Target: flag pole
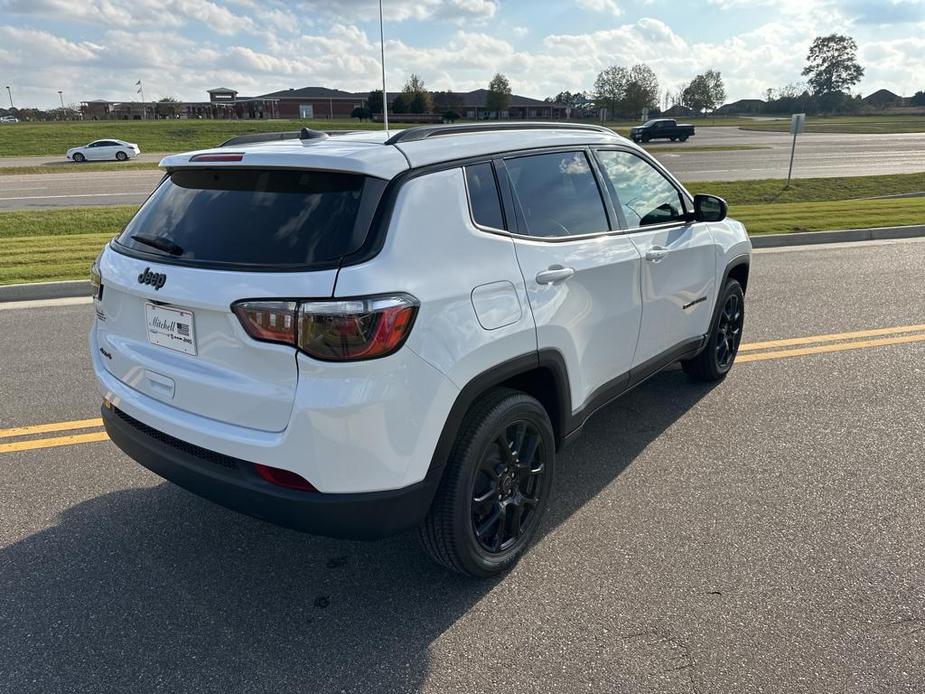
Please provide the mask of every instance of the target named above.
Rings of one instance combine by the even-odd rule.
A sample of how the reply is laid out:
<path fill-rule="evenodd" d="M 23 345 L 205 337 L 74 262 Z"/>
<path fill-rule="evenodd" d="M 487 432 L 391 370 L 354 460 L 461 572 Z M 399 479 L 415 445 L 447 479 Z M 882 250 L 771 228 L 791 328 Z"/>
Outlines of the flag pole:
<path fill-rule="evenodd" d="M 386 70 L 385 65 L 384 42 L 383 13 L 382 0 L 379 0 L 380 30 L 381 58 L 382 76 L 383 108 L 384 126 L 386 133 L 389 129 L 388 116 L 388 107 L 386 81 Z"/>

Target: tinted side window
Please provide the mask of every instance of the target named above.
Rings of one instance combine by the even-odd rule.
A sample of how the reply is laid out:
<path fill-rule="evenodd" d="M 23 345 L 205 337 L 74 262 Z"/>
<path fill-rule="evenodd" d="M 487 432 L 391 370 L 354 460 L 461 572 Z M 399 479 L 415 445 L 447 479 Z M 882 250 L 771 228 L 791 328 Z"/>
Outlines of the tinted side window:
<path fill-rule="evenodd" d="M 661 173 L 644 160 L 628 152 L 616 151 L 598 151 L 598 158 L 625 217 L 628 228 L 635 228 L 681 220 L 686 215 L 680 192 Z"/>
<path fill-rule="evenodd" d="M 492 166 L 489 162 L 465 167 L 465 171 L 470 203 L 473 218 L 477 225 L 499 229 L 505 228 L 500 198 Z"/>
<path fill-rule="evenodd" d="M 513 158 L 505 161 L 514 190 L 523 213 L 529 235 L 539 237 L 559 237 L 595 233 L 609 230 L 609 225 L 600 192 L 586 156 L 583 152 L 558 152 Z"/>

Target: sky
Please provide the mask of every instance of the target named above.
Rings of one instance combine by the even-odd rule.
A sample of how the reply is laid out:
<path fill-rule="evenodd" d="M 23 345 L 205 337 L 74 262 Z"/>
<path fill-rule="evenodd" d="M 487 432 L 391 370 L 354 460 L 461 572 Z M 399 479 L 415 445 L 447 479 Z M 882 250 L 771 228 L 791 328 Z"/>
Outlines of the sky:
<path fill-rule="evenodd" d="M 762 97 L 767 89 L 801 81 L 800 73 L 813 36 L 837 32 L 855 37 L 866 75 L 854 91 L 866 95 L 882 87 L 907 96 L 925 88 L 925 0 L 456 0 L 384 0 L 388 88 L 398 89 L 412 71 L 420 75 L 429 89 L 464 91 L 485 87 L 496 70 L 508 75 L 514 93 L 541 99 L 568 90 L 590 90 L 597 72 L 610 65 L 649 64 L 657 74 L 662 91 L 675 90 L 698 73 L 711 68 L 722 72 L 729 100 Z M 365 0 L 0 0 L 0 89 L 10 84 L 15 106 L 58 106 L 60 89 L 67 104 L 93 99 L 137 100 L 135 83 L 141 79 L 148 101 L 168 96 L 184 100 L 207 100 L 206 89 L 228 86 L 247 97 L 282 89 L 316 85 L 361 92 L 381 86 L 378 3 Z"/>

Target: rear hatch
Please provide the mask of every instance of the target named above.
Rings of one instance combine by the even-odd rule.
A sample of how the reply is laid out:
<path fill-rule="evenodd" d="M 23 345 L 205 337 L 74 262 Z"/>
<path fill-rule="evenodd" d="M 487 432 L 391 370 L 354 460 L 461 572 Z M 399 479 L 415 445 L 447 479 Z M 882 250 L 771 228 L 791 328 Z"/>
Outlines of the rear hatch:
<path fill-rule="evenodd" d="M 102 287 L 98 304 L 97 339 L 103 365 L 115 377 L 132 388 L 182 410 L 227 423 L 268 431 L 282 431 L 287 425 L 295 396 L 298 374 L 295 348 L 250 338 L 230 308 L 234 302 L 246 299 L 324 298 L 332 296 L 340 259 L 361 248 L 386 181 L 361 174 L 311 171 L 198 168 L 172 171 L 104 254 L 100 264 Z"/>

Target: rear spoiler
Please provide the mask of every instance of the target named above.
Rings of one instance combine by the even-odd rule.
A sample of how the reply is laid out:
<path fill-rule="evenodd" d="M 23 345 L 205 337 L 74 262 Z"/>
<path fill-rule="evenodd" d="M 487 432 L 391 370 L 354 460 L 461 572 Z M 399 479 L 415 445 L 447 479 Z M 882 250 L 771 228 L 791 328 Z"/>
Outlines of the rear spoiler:
<path fill-rule="evenodd" d="M 349 130 L 319 131 L 307 128 L 303 128 L 298 131 L 290 131 L 255 133 L 246 134 L 233 137 L 221 143 L 218 147 L 226 147 L 263 142 L 299 139 L 303 140 L 326 139 L 330 136 L 342 135 L 361 131 Z"/>

